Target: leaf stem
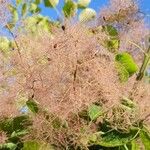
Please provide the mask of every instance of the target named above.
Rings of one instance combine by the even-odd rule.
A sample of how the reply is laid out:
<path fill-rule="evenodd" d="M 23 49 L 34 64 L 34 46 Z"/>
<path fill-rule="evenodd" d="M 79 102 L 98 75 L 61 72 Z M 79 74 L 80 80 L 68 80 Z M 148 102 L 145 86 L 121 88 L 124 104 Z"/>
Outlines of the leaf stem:
<path fill-rule="evenodd" d="M 126 147 L 126 143 L 124 146 L 125 150 L 129 150 L 127 146 Z"/>

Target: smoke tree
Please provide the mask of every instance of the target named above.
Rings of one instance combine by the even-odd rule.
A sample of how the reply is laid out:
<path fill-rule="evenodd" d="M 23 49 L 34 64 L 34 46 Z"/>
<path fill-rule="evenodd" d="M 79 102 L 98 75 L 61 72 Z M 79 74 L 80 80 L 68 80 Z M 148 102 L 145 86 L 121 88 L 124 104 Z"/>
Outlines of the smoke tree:
<path fill-rule="evenodd" d="M 110 0 L 109 4 L 103 8 L 98 13 L 93 9 L 89 7 L 92 0 L 64 0 L 61 10 L 59 8 L 61 2 L 58 0 L 17 0 L 13 1 L 9 0 L 0 0 L 0 27 L 3 29 L 0 33 L 0 149 L 5 150 L 84 150 L 102 149 L 105 150 L 109 149 L 114 150 L 150 150 L 150 83 L 150 74 L 149 70 L 150 54 L 150 48 L 149 29 L 144 21 L 144 15 L 140 10 L 136 2 L 132 0 Z M 49 16 L 44 16 L 41 14 L 43 5 L 49 9 L 53 9 L 59 17 L 55 21 Z"/>

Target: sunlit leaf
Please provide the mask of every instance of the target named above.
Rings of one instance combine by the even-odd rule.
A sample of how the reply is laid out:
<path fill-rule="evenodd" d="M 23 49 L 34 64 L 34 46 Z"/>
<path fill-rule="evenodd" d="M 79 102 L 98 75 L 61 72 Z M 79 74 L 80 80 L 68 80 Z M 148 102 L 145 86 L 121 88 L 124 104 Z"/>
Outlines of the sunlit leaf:
<path fill-rule="evenodd" d="M 117 39 L 109 39 L 111 40 L 107 40 L 106 43 L 107 46 L 106 46 L 110 52 L 114 53 L 118 51 L 120 43 L 121 42 Z"/>
<path fill-rule="evenodd" d="M 16 144 L 12 143 L 8 143 L 4 144 L 0 144 L 0 149 L 3 150 L 16 150 L 17 146 Z"/>
<path fill-rule="evenodd" d="M 40 9 L 36 3 L 31 3 L 30 6 L 30 11 L 31 13 L 35 13 L 40 12 Z"/>
<path fill-rule="evenodd" d="M 131 150 L 140 150 L 140 148 L 138 144 L 134 139 L 132 142 L 131 140 Z"/>
<path fill-rule="evenodd" d="M 45 17 L 41 15 L 36 15 L 38 16 L 34 16 L 28 17 L 25 21 L 25 25 L 26 23 L 25 29 L 29 32 L 34 33 L 32 34 L 37 34 L 39 30 L 40 31 L 43 31 L 49 33 L 50 33 L 51 29 L 50 31 L 50 22 L 47 17 Z"/>
<path fill-rule="evenodd" d="M 41 2 L 41 0 L 35 0 L 35 4 L 40 4 Z"/>
<path fill-rule="evenodd" d="M 123 97 L 121 101 L 121 104 L 128 107 L 132 109 L 136 108 L 136 104 L 131 100 L 125 97 Z"/>
<path fill-rule="evenodd" d="M 52 146 L 49 144 L 39 141 L 28 141 L 24 142 L 24 144 L 22 150 L 54 150 L 53 146 Z"/>
<path fill-rule="evenodd" d="M 7 54 L 9 53 L 10 47 L 10 42 L 7 37 L 0 37 L 0 52 L 1 52 L 6 55 Z"/>
<path fill-rule="evenodd" d="M 96 11 L 95 10 L 90 8 L 88 8 L 84 9 L 80 14 L 79 17 L 79 21 L 82 22 L 86 22 L 90 21 L 96 17 Z"/>
<path fill-rule="evenodd" d="M 89 116 L 91 120 L 94 120 L 98 118 L 102 113 L 102 108 L 101 107 L 94 104 L 93 104 L 89 107 L 88 112 Z"/>
<path fill-rule="evenodd" d="M 37 104 L 33 99 L 29 99 L 26 103 L 26 104 L 30 110 L 34 113 L 38 113 L 39 109 Z"/>
<path fill-rule="evenodd" d="M 129 74 L 125 67 L 120 63 L 118 62 L 116 63 L 116 67 L 118 74 L 119 78 L 121 82 L 125 82 L 128 81 L 129 77 Z"/>
<path fill-rule="evenodd" d="M 29 132 L 26 130 L 22 130 L 20 131 L 14 131 L 10 136 L 8 140 L 13 142 L 14 141 L 15 141 L 20 138 L 28 134 Z"/>
<path fill-rule="evenodd" d="M 121 63 L 125 68 L 128 72 L 130 76 L 131 76 L 138 71 L 138 66 L 137 65 L 130 54 L 126 52 L 122 52 L 122 53 L 116 55 L 116 58 L 115 58 L 117 62 Z"/>
<path fill-rule="evenodd" d="M 140 131 L 140 137 L 142 141 L 143 145 L 144 143 L 145 150 L 150 150 L 150 132 L 146 129 L 144 129 Z"/>
<path fill-rule="evenodd" d="M 10 135 L 15 131 L 17 132 L 23 130 L 27 127 L 28 126 L 26 126 L 28 122 L 29 124 L 29 120 L 28 116 L 24 115 L 20 116 L 18 116 L 14 118 L 2 120 L 0 123 L 0 130 L 1 130 L 7 133 L 7 134 L 11 134 Z"/>
<path fill-rule="evenodd" d="M 21 13 L 23 17 L 26 13 L 27 11 L 27 3 L 24 3 L 22 6 L 22 12 Z"/>
<path fill-rule="evenodd" d="M 17 10 L 18 9 L 11 5 L 8 5 L 8 8 L 12 16 L 12 20 L 10 20 L 14 23 L 16 23 L 18 21 L 19 17 Z"/>
<path fill-rule="evenodd" d="M 76 14 L 77 10 L 77 4 L 71 0 L 67 0 L 67 3 L 66 1 L 63 8 L 63 12 L 66 18 L 68 18 L 72 17 Z"/>
<path fill-rule="evenodd" d="M 77 2 L 79 8 L 85 8 L 90 4 L 91 0 L 78 0 L 78 4 Z"/>
<path fill-rule="evenodd" d="M 134 129 L 135 130 L 132 130 L 128 133 L 121 133 L 115 130 L 108 132 L 107 132 L 103 134 L 95 133 L 96 137 L 93 139 L 96 140 L 91 142 L 95 145 L 98 145 L 106 147 L 115 147 L 124 145 L 130 142 L 135 138 L 136 138 L 136 137 L 138 130 Z"/>
<path fill-rule="evenodd" d="M 53 8 L 57 6 L 59 2 L 59 0 L 44 0 L 45 6 L 48 7 L 52 7 Z"/>
<path fill-rule="evenodd" d="M 118 32 L 116 28 L 111 25 L 107 25 L 103 26 L 103 31 L 105 31 L 108 35 L 113 36 L 118 36 Z"/>

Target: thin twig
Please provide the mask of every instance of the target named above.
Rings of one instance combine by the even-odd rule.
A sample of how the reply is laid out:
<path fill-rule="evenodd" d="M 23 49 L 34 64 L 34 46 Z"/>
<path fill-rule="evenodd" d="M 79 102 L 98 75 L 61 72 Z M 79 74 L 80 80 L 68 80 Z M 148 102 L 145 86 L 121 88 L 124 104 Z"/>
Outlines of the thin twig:
<path fill-rule="evenodd" d="M 20 49 L 20 48 L 16 40 L 14 35 L 9 26 L 10 25 L 6 25 L 6 27 L 9 31 L 11 35 L 14 40 L 15 44 L 17 48 L 17 51 L 21 60 L 22 60 Z"/>
<path fill-rule="evenodd" d="M 144 54 L 144 55 L 148 55 L 147 54 L 142 48 L 142 47 L 135 43 L 129 40 L 128 42 L 132 44 L 141 50 Z"/>

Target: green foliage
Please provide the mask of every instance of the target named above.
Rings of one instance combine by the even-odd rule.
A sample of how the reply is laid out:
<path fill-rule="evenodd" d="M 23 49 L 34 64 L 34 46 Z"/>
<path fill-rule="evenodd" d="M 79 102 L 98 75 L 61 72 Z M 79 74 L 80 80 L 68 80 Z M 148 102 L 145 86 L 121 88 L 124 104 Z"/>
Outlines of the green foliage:
<path fill-rule="evenodd" d="M 40 141 L 26 141 L 23 146 L 22 150 L 54 150 L 54 148 L 50 145 Z"/>
<path fill-rule="evenodd" d="M 49 7 L 54 8 L 58 5 L 59 1 L 60 0 L 44 0 L 44 3 L 46 7 Z"/>
<path fill-rule="evenodd" d="M 125 82 L 128 81 L 129 77 L 129 74 L 125 67 L 120 63 L 118 62 L 116 62 L 115 66 L 116 64 L 116 68 L 118 72 L 119 78 L 121 82 Z"/>
<path fill-rule="evenodd" d="M 26 18 L 25 23 L 26 24 L 25 28 L 27 31 L 32 33 L 33 34 L 37 34 L 39 30 L 40 31 L 43 31 L 49 33 L 50 33 L 51 29 L 50 30 L 50 25 L 51 23 L 48 18 L 41 15 L 36 15 L 38 16 L 33 16 Z"/>
<path fill-rule="evenodd" d="M 91 0 L 78 0 L 78 4 L 77 2 L 78 6 L 78 8 L 82 8 L 81 9 L 88 7 L 89 3 L 90 5 Z"/>
<path fill-rule="evenodd" d="M 66 18 L 70 18 L 74 16 L 76 14 L 77 10 L 77 4 L 71 0 L 67 0 L 64 5 L 63 10 L 63 12 Z"/>
<path fill-rule="evenodd" d="M 110 52 L 114 53 L 118 52 L 120 44 L 120 41 L 118 37 L 118 32 L 116 28 L 111 25 L 104 25 L 106 26 L 102 26 L 102 31 L 106 33 L 109 37 L 109 39 L 106 39 L 105 42 L 106 47 Z"/>
<path fill-rule="evenodd" d="M 145 149 L 146 150 L 150 150 L 150 133 L 145 127 L 144 129 L 140 131 L 140 137 L 142 141 L 143 145 L 144 143 Z"/>
<path fill-rule="evenodd" d="M 93 20 L 96 16 L 96 11 L 93 9 L 91 8 L 87 8 L 85 9 L 80 13 L 79 17 L 79 21 L 85 23 L 83 22 L 87 22 Z"/>
<path fill-rule="evenodd" d="M 7 143 L 5 144 L 0 144 L 0 150 L 16 150 L 17 146 L 16 144 L 12 143 Z"/>
<path fill-rule="evenodd" d="M 130 54 L 126 52 L 122 52 L 124 53 L 120 53 L 116 55 L 115 60 L 123 65 L 128 72 L 129 74 L 129 76 L 131 76 L 138 71 L 138 66 L 137 65 Z"/>
<path fill-rule="evenodd" d="M 31 3 L 30 8 L 30 12 L 33 13 L 37 13 L 41 11 L 41 10 L 36 3 Z"/>
<path fill-rule="evenodd" d="M 134 139 L 135 139 L 138 131 L 139 130 L 135 129 L 133 130 L 132 130 L 128 133 L 121 133 L 115 130 L 109 132 L 109 131 L 101 135 L 102 134 L 96 133 L 95 134 L 97 138 L 94 138 L 97 140 L 91 142 L 95 144 L 95 145 L 99 145 L 105 147 L 113 147 L 122 146 L 130 142 Z"/>
<path fill-rule="evenodd" d="M 22 6 L 22 13 L 21 11 L 22 16 L 26 16 L 25 15 L 27 11 L 27 3 L 24 3 Z"/>
<path fill-rule="evenodd" d="M 81 129 L 81 133 L 73 133 L 69 123 L 65 119 L 65 121 L 56 116 L 57 115 L 49 114 L 45 117 L 47 125 L 51 124 L 50 125 L 55 132 L 59 132 L 60 136 L 65 136 L 61 132 L 63 128 L 67 136 L 65 138 L 68 148 L 75 149 L 70 143 L 75 143 L 79 138 L 81 143 L 87 148 L 89 146 L 97 146 L 105 150 L 109 149 L 112 150 L 139 150 L 139 146 L 137 141 L 141 140 L 146 150 L 150 150 L 150 135 L 149 131 L 145 128 L 143 128 L 143 124 L 139 127 L 139 122 L 135 122 L 131 126 L 128 130 L 129 132 L 120 131 L 116 124 L 115 130 L 109 123 L 105 125 L 104 124 L 105 128 L 102 127 L 104 123 L 107 112 L 104 112 L 103 107 L 97 103 L 91 105 L 86 109 L 78 113 L 78 122 L 72 121 L 75 125 L 78 123 L 84 124 L 83 126 L 79 126 Z M 7 138 L 6 143 L 0 145 L 0 149 L 16 150 L 20 149 L 25 150 L 54 150 L 54 147 L 51 146 L 52 143 L 46 143 L 42 141 L 38 141 L 34 140 L 22 142 L 22 138 L 30 132 L 29 128 L 30 126 L 32 130 L 32 124 L 29 117 L 34 117 L 35 115 L 38 116 L 43 110 L 40 106 L 34 99 L 30 99 L 22 97 L 16 102 L 19 109 L 23 106 L 27 106 L 33 114 L 29 113 L 26 115 L 20 115 L 13 118 L 4 118 L 0 120 L 0 131 L 6 132 Z M 17 23 L 20 19 L 25 23 L 24 27 L 21 26 L 22 30 L 18 31 L 26 31 L 36 36 L 38 35 L 38 31 L 43 31 L 49 35 L 53 34 L 50 26 L 61 27 L 61 22 L 53 22 L 47 17 L 43 16 L 39 14 L 41 12 L 40 5 L 42 3 L 44 3 L 45 7 L 48 7 L 57 11 L 56 7 L 59 5 L 60 0 L 32 0 L 28 2 L 21 0 L 16 0 L 15 4 L 8 7 L 11 14 L 11 18 L 6 26 L 13 36 L 12 28 L 17 27 Z M 104 46 L 111 52 L 115 54 L 115 58 L 116 70 L 118 71 L 119 77 L 121 82 L 125 82 L 134 74 L 138 71 L 138 67 L 131 55 L 126 52 L 119 52 L 120 43 L 119 34 L 119 30 L 112 25 L 108 24 L 96 28 L 95 33 L 104 32 L 106 33 L 107 37 L 104 42 Z M 79 19 L 80 23 L 86 23 L 92 20 L 96 17 L 96 11 L 88 7 L 91 1 L 92 0 L 79 0 L 75 2 L 74 0 L 66 0 L 62 9 L 64 16 L 64 20 L 73 18 L 77 13 L 78 9 L 82 9 L 79 15 Z M 14 37 L 14 41 L 10 41 L 7 37 L 0 37 L 0 52 L 5 55 L 9 54 L 15 42 L 15 35 Z M 125 97 L 121 98 L 121 110 L 123 107 L 123 112 L 127 112 L 134 113 L 137 109 L 137 104 L 131 100 Z M 44 65 L 48 63 L 47 56 L 43 56 L 37 61 L 39 65 Z M 150 58 L 148 51 L 145 66 L 146 66 Z M 78 134 L 81 134 L 78 138 Z M 75 141 L 70 141 L 73 139 Z"/>
<path fill-rule="evenodd" d="M 109 39 L 111 40 L 106 40 L 106 46 L 110 52 L 114 53 L 118 51 L 120 43 L 121 42 L 117 39 Z"/>
<path fill-rule="evenodd" d="M 7 37 L 0 37 L 0 52 L 1 52 L 5 55 L 6 55 L 10 52 L 11 44 L 11 43 Z"/>
<path fill-rule="evenodd" d="M 102 116 L 102 107 L 98 106 L 94 104 L 93 104 L 89 107 L 88 112 L 88 114 L 91 120 L 96 120 L 101 114 Z"/>
<path fill-rule="evenodd" d="M 115 58 L 116 62 L 116 68 L 118 72 L 119 77 L 121 82 L 126 82 L 128 79 L 130 77 L 135 73 L 138 71 L 138 67 L 136 63 L 134 61 L 131 55 L 125 52 L 124 52 L 117 54 Z"/>
<path fill-rule="evenodd" d="M 31 112 L 36 113 L 38 113 L 39 110 L 38 105 L 33 99 L 29 99 L 26 103 L 27 107 L 29 108 Z"/>
<path fill-rule="evenodd" d="M 10 4 L 9 6 L 8 4 L 8 8 L 11 14 L 11 16 L 12 16 L 10 21 L 8 22 L 7 27 L 11 29 L 14 28 L 14 27 L 19 19 L 19 15 L 16 7 Z"/>
<path fill-rule="evenodd" d="M 116 28 L 111 25 L 106 25 L 101 27 L 103 28 L 102 31 L 104 31 L 110 36 L 114 36 L 112 37 L 116 36 L 114 37 L 118 36 L 118 32 Z"/>
<path fill-rule="evenodd" d="M 24 115 L 20 116 L 18 116 L 14 118 L 9 119 L 5 119 L 1 121 L 0 122 L 0 130 L 5 132 L 9 135 L 11 135 L 14 131 L 16 132 L 20 131 L 19 132 L 26 129 L 27 125 L 30 124 L 29 117 Z"/>
<path fill-rule="evenodd" d="M 131 109 L 135 109 L 137 106 L 133 101 L 125 97 L 124 96 L 121 102 L 122 105 L 126 106 Z"/>
<path fill-rule="evenodd" d="M 31 122 L 29 118 L 29 116 L 21 115 L 23 116 L 19 116 L 12 118 L 4 118 L 0 120 L 0 131 L 1 131 L 5 132 L 7 136 L 7 140 L 5 144 L 1 144 L 0 147 L 0 149 L 5 150 L 15 150 L 20 149 L 21 142 L 20 139 L 24 136 L 28 134 L 28 128 L 31 124 Z"/>
<path fill-rule="evenodd" d="M 132 140 L 130 145 L 128 149 L 135 150 L 140 150 L 140 146 L 137 144 L 139 143 L 134 140 Z"/>

